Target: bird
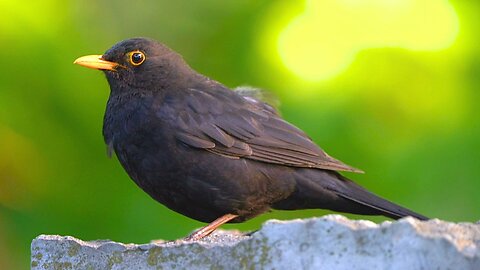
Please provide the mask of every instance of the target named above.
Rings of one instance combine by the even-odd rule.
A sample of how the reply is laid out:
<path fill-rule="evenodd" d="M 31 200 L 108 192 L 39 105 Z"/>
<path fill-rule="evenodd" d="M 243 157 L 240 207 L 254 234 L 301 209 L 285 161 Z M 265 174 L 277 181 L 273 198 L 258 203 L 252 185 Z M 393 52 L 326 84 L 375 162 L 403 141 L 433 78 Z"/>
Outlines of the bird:
<path fill-rule="evenodd" d="M 224 223 L 240 223 L 272 210 L 327 209 L 332 211 L 365 215 L 381 215 L 394 219 L 410 216 L 426 221 L 427 217 L 384 199 L 367 190 L 340 173 L 345 172 L 362 173 L 364 172 L 330 156 L 314 142 L 306 133 L 282 118 L 276 108 L 248 89 L 233 90 L 220 83 L 197 72 L 188 65 L 182 56 L 165 45 L 150 38 L 132 38 L 118 42 L 102 55 L 86 55 L 75 60 L 74 64 L 103 71 L 111 89 L 103 120 L 103 138 L 110 152 L 114 152 L 122 166 L 131 179 L 152 198 L 172 210 L 189 218 L 209 224 L 185 237 L 186 240 L 197 241 L 210 234 Z"/>

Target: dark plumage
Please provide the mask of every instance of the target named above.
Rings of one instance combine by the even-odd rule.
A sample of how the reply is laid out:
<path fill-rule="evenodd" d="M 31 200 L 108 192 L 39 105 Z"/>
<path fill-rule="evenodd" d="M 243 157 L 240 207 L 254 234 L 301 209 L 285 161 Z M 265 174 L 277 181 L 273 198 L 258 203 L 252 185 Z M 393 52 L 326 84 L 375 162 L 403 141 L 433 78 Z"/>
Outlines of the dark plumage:
<path fill-rule="evenodd" d="M 337 171 L 362 172 L 329 156 L 302 131 L 281 118 L 274 108 L 250 94 L 242 96 L 243 91 L 232 91 L 223 85 L 192 70 L 184 61 L 181 56 L 160 43 L 149 39 L 136 38 L 120 42 L 107 51 L 103 56 L 88 56 L 77 59 L 76 63 L 89 67 L 104 70 L 111 89 L 104 119 L 103 135 L 107 144 L 113 149 L 122 165 L 134 182 L 153 198 L 176 212 L 203 222 L 211 222 L 222 217 L 204 231 L 193 235 L 191 239 L 198 239 L 206 235 L 225 222 L 242 222 L 271 209 L 284 209 L 288 210 L 320 208 L 343 212 L 368 215 L 382 215 L 396 219 L 406 216 L 412 216 L 422 220 L 426 217 L 378 197 L 341 175 Z"/>

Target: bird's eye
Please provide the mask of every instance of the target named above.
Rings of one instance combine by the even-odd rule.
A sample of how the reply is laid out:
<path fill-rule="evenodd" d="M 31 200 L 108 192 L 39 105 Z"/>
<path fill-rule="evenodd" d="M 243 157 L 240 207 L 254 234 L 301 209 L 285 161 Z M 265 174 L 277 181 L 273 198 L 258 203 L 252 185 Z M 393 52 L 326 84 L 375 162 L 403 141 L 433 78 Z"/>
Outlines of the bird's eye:
<path fill-rule="evenodd" d="M 131 64 L 136 66 L 140 65 L 144 62 L 146 58 L 144 53 L 140 51 L 135 51 L 130 53 L 130 62 Z"/>

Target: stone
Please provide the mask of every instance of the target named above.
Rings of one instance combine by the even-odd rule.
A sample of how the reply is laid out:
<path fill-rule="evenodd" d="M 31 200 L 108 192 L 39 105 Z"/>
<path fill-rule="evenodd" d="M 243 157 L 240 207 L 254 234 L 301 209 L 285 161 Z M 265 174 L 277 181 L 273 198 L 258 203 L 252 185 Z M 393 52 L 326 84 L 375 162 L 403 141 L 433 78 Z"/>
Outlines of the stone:
<path fill-rule="evenodd" d="M 480 223 L 455 223 L 438 220 L 420 221 L 410 217 L 392 222 L 387 221 L 380 224 L 362 220 L 354 221 L 339 215 L 330 215 L 325 217 L 300 220 L 284 221 L 272 220 L 265 223 L 260 230 L 248 236 L 236 231 L 227 231 L 219 230 L 201 241 L 191 242 L 180 240 L 169 242 L 157 241 L 147 244 L 123 244 L 107 240 L 83 241 L 70 236 L 41 235 L 34 239 L 31 246 L 31 268 L 35 270 L 46 269 L 320 269 L 369 269 L 480 269 Z"/>

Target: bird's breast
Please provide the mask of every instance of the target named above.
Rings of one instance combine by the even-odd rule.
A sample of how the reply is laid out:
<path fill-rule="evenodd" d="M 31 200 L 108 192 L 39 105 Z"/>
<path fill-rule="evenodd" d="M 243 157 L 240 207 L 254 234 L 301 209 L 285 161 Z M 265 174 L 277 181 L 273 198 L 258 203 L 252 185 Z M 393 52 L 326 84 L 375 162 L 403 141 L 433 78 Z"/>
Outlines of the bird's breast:
<path fill-rule="evenodd" d="M 162 173 L 168 173 L 173 165 L 173 159 L 175 155 L 175 146 L 176 142 L 172 133 L 173 129 L 169 126 L 169 122 L 158 115 L 162 107 L 158 97 L 153 95 L 132 95 L 128 96 L 111 96 L 108 102 L 104 118 L 103 133 L 106 144 L 111 146 L 123 167 L 135 182 L 140 185 L 145 185 L 141 182 L 153 177 L 161 179 L 166 177 Z"/>

